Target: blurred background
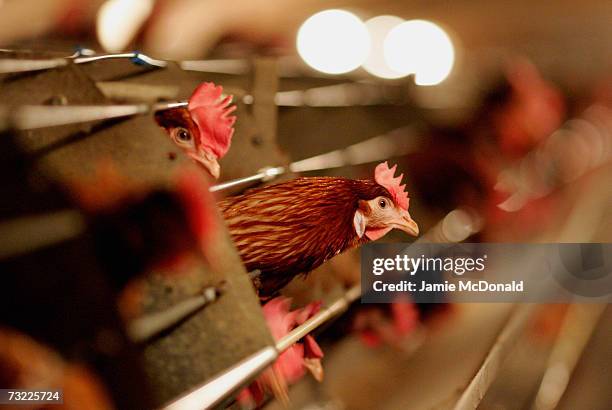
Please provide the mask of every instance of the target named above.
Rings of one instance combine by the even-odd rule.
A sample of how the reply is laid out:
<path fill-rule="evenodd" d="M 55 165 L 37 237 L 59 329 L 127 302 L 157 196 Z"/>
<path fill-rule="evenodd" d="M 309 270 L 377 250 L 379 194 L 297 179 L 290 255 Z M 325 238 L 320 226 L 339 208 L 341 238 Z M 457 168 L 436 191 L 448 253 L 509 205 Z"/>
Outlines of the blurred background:
<path fill-rule="evenodd" d="M 389 305 L 359 305 L 359 251 L 338 255 L 304 279 L 293 280 L 281 293 L 295 310 L 322 299 L 327 318 L 292 341 L 303 343 L 304 334 L 313 333 L 325 355 L 306 359 L 297 376 L 285 369 L 246 371 L 240 363 L 280 341 L 266 324 L 274 313 L 262 306 L 213 203 L 256 184 L 317 175 L 371 178 L 375 164 L 389 159 L 404 173 L 413 217 L 420 226 L 422 242 L 611 242 L 612 223 L 612 1 L 385 1 L 251 0 L 0 0 L 0 119 L 3 197 L 0 209 L 0 263 L 7 280 L 0 293 L 0 388 L 63 387 L 65 409 L 166 408 L 367 409 L 609 409 L 612 405 L 612 313 L 607 292 L 598 304 L 415 304 L 405 299 Z M 199 83 L 206 81 L 221 85 L 237 106 L 236 130 L 230 152 L 220 160 L 221 177 L 215 182 L 178 149 L 151 115 L 186 101 Z M 187 240 L 190 211 L 180 203 L 185 187 L 176 176 L 186 170 L 196 173 L 203 187 L 212 186 L 215 197 L 203 195 L 201 206 L 216 224 L 197 249 Z M 142 340 L 134 336 L 132 324 L 187 301 L 197 304 Z M 234 366 L 240 371 L 237 380 L 208 385 Z M 187 263 L 175 263 L 176 255 L 186 249 L 198 255 Z M 202 385 L 209 401 L 187 394 Z M 406 242 L 406 236 L 392 231 L 385 240 Z M 191 300 L 207 288 L 215 297 Z M 74 109 L 84 105 L 94 107 L 88 113 Z"/>

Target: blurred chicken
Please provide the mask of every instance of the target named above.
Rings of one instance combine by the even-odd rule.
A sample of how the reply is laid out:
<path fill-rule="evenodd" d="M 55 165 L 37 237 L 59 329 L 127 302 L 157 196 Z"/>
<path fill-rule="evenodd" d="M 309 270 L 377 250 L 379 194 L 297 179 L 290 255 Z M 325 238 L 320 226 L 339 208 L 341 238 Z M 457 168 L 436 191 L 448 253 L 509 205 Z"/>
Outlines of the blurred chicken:
<path fill-rule="evenodd" d="M 189 100 L 187 109 L 182 107 L 159 111 L 155 115 L 156 122 L 165 129 L 175 144 L 200 165 L 216 180 L 220 174 L 220 168 L 218 160 L 226 154 L 230 147 L 234 131 L 233 126 L 237 117 L 229 115 L 235 110 L 236 106 L 231 106 L 232 96 L 222 97 L 223 88 L 212 83 L 204 83 L 196 88 Z"/>
<path fill-rule="evenodd" d="M 417 237 L 420 230 L 408 212 L 409 198 L 401 183 L 402 175 L 394 179 L 395 166 L 390 169 L 385 161 L 376 167 L 374 180 L 354 180 L 330 177 L 305 177 L 274 185 L 251 190 L 242 195 L 228 198 L 218 203 L 244 263 L 249 271 L 259 270 L 260 274 L 253 280 L 261 297 L 271 296 L 287 284 L 298 274 L 307 274 L 327 260 L 346 250 L 380 238 L 395 228 Z"/>
<path fill-rule="evenodd" d="M 416 305 L 410 300 L 404 300 L 389 304 L 377 304 L 363 307 L 356 313 L 353 324 L 355 330 L 359 335 L 361 340 L 369 347 L 375 347 L 384 343 L 401 349 L 405 338 L 413 333 L 419 324 L 419 311 Z"/>
<path fill-rule="evenodd" d="M 89 218 L 97 251 L 103 264 L 107 269 L 118 289 L 123 288 L 131 279 L 151 270 L 160 269 L 172 271 L 186 260 L 202 256 L 207 265 L 214 265 L 216 258 L 210 254 L 211 244 L 216 238 L 218 224 L 214 199 L 208 189 L 206 178 L 191 166 L 178 171 L 173 179 L 174 187 L 170 189 L 140 184 L 120 174 L 112 163 L 100 163 L 91 177 L 73 181 L 70 185 L 70 191 L 75 201 Z"/>
<path fill-rule="evenodd" d="M 213 244 L 218 239 L 219 225 L 214 199 L 208 188 L 206 179 L 193 165 L 179 170 L 173 180 L 174 184 L 172 188 L 153 187 L 141 184 L 121 175 L 111 163 L 102 163 L 97 167 L 94 175 L 89 178 L 72 182 L 70 192 L 83 211 L 88 214 L 96 252 L 118 294 L 117 298 L 120 315 L 127 321 L 141 315 L 142 301 L 147 282 L 152 274 L 162 272 L 168 275 L 180 275 L 189 264 L 202 262 L 212 269 L 216 269 L 217 259 Z"/>
<path fill-rule="evenodd" d="M 106 387 L 95 373 L 82 363 L 66 361 L 57 351 L 27 335 L 12 328 L 0 327 L 0 387 L 15 389 L 63 389 L 63 402 L 62 406 L 49 404 L 1 406 L 5 409 L 37 409 L 60 408 L 68 410 L 84 409 L 99 410 L 110 410 L 116 408 L 112 403 Z"/>
<path fill-rule="evenodd" d="M 267 370 L 253 383 L 239 394 L 238 399 L 242 404 L 261 404 L 266 393 L 274 393 L 283 403 L 288 403 L 287 387 L 295 383 L 304 376 L 308 369 L 316 380 L 322 381 L 323 373 L 321 362 L 323 352 L 312 335 L 306 335 L 302 342 L 296 343 L 280 354 L 274 364 Z M 263 305 L 263 313 L 271 333 L 275 340 L 278 341 L 318 312 L 320 308 L 321 302 L 313 302 L 300 309 L 290 311 L 291 299 L 283 297 L 278 297 Z"/>
<path fill-rule="evenodd" d="M 522 157 L 537 144 L 561 126 L 566 114 L 566 109 L 563 95 L 557 87 L 543 78 L 535 66 L 526 59 L 518 59 L 507 68 L 505 77 L 510 89 L 507 99 L 492 116 L 493 123 L 501 153 L 507 157 L 512 158 Z"/>

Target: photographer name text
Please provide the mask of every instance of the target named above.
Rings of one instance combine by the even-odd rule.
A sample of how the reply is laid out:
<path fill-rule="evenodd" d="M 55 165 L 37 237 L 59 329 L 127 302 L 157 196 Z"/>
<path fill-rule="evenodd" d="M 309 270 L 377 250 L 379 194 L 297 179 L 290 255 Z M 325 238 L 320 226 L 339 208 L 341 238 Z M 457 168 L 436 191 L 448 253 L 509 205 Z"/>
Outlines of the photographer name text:
<path fill-rule="evenodd" d="M 505 283 L 493 283 L 483 280 L 459 280 L 457 284 L 446 281 L 443 283 L 434 283 L 422 280 L 420 283 L 403 280 L 395 283 L 387 283 L 379 280 L 373 282 L 372 287 L 374 291 L 379 292 L 472 292 L 524 292 L 524 281 L 513 281 Z"/>

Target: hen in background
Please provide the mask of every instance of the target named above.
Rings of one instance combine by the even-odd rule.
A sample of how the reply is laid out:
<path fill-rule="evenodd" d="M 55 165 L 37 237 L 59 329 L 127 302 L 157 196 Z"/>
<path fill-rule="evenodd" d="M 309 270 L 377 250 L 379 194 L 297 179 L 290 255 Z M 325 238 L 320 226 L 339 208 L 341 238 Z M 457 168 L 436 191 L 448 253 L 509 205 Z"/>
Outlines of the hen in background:
<path fill-rule="evenodd" d="M 222 96 L 223 88 L 212 83 L 204 83 L 197 87 L 189 99 L 187 108 L 181 107 L 159 111 L 155 113 L 155 120 L 168 134 L 175 144 L 181 148 L 184 152 L 206 170 L 216 180 L 220 175 L 220 167 L 218 161 L 229 151 L 234 130 L 233 126 L 236 120 L 235 116 L 230 115 L 237 107 L 231 104 L 232 96 Z"/>

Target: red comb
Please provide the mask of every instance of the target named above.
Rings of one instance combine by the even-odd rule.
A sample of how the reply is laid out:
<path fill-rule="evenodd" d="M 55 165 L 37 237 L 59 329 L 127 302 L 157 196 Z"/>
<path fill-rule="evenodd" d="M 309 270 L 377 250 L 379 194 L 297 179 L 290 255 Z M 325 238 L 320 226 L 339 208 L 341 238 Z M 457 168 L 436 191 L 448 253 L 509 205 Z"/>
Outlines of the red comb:
<path fill-rule="evenodd" d="M 211 152 L 218 158 L 223 157 L 229 149 L 232 137 L 234 131 L 233 126 L 237 117 L 229 115 L 236 109 L 236 106 L 231 106 L 232 96 L 221 97 L 223 90 L 222 86 L 216 86 L 212 83 L 204 83 L 196 88 L 189 100 L 188 107 L 191 116 L 198 128 L 199 134 L 196 138 L 198 144 L 202 146 Z"/>
<path fill-rule="evenodd" d="M 378 165 L 375 169 L 375 181 L 387 189 L 391 193 L 393 201 L 401 208 L 408 211 L 409 201 L 408 194 L 405 190 L 405 185 L 400 185 L 404 174 L 400 174 L 398 177 L 394 178 L 394 175 L 397 165 L 395 165 L 391 168 L 387 167 L 389 163 L 385 162 Z"/>

